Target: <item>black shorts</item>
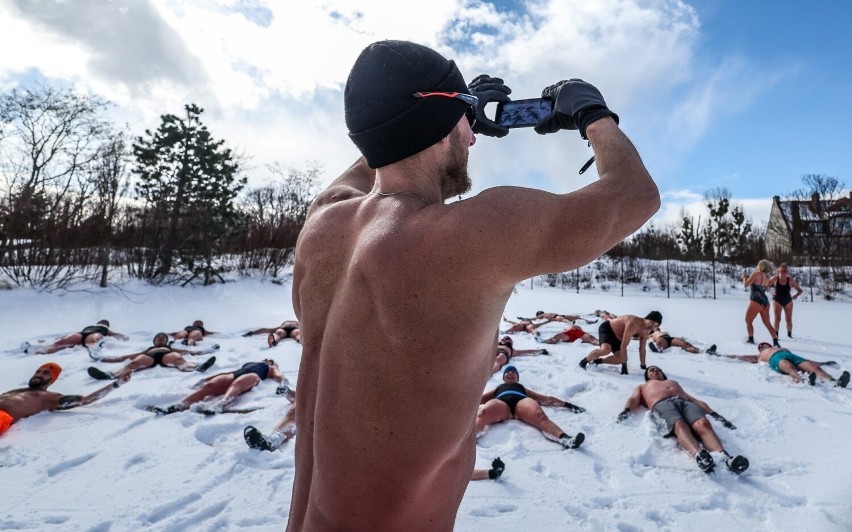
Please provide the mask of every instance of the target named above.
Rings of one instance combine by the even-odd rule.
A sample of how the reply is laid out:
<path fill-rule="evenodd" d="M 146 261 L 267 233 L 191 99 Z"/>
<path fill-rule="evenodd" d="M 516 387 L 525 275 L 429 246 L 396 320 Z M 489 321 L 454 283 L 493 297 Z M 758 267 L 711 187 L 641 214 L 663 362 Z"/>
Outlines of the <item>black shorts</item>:
<path fill-rule="evenodd" d="M 599 344 L 609 344 L 612 348 L 612 352 L 615 353 L 621 349 L 621 341 L 613 331 L 609 321 L 604 321 L 599 327 Z"/>

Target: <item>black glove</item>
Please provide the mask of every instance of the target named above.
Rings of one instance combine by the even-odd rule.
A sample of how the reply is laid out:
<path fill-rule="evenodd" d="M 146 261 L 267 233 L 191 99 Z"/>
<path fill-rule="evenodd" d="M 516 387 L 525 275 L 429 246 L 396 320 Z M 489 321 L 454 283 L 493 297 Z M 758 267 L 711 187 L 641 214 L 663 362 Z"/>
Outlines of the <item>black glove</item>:
<path fill-rule="evenodd" d="M 575 78 L 561 81 L 544 89 L 542 93 L 542 98 L 551 98 L 554 102 L 553 112 L 534 127 L 535 131 L 540 134 L 552 133 L 562 129 L 579 130 L 583 139 L 587 139 L 586 134 L 586 128 L 595 121 L 610 116 L 618 123 L 618 116 L 607 108 L 606 104 L 599 90 L 592 85 L 580 79 Z"/>
<path fill-rule="evenodd" d="M 473 128 L 473 133 L 494 137 L 501 138 L 509 134 L 509 129 L 503 126 L 498 125 L 487 117 L 485 113 L 485 107 L 488 102 L 504 102 L 512 100 L 508 95 L 511 94 L 511 89 L 505 85 L 502 79 L 491 77 L 486 74 L 477 76 L 467 85 L 471 95 L 475 96 L 479 99 L 479 103 L 475 110 L 476 116 L 476 122 Z"/>
<path fill-rule="evenodd" d="M 505 465 L 503 461 L 498 457 L 492 461 L 492 467 L 488 473 L 489 479 L 493 480 L 499 478 L 505 470 Z"/>
<path fill-rule="evenodd" d="M 581 413 L 585 412 L 585 409 L 568 402 L 564 402 L 563 406 L 567 409 L 574 413 Z"/>
<path fill-rule="evenodd" d="M 716 420 L 723 424 L 727 428 L 731 430 L 736 430 L 736 426 L 735 426 L 729 421 L 725 418 L 719 414 L 715 412 L 711 412 L 709 415 Z"/>
<path fill-rule="evenodd" d="M 252 331 L 248 331 L 241 336 L 244 337 L 249 337 L 253 335 Z"/>
<path fill-rule="evenodd" d="M 630 416 L 631 412 L 629 408 L 625 408 L 617 417 L 617 423 L 619 423 L 625 420 Z"/>
<path fill-rule="evenodd" d="M 546 349 L 540 349 L 539 352 L 539 354 L 544 355 L 549 355 L 549 351 Z"/>

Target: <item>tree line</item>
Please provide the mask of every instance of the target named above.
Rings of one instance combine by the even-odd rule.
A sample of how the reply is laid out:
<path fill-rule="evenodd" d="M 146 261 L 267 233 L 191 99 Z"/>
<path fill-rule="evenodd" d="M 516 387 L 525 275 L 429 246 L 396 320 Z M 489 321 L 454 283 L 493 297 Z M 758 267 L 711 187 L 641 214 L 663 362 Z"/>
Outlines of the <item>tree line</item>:
<path fill-rule="evenodd" d="M 228 148 L 224 140 L 215 139 L 202 120 L 203 109 L 193 104 L 186 105 L 181 115 L 163 114 L 158 129 L 133 137 L 104 118 L 110 104 L 103 99 L 45 85 L 0 93 L 0 274 L 11 283 L 47 289 L 64 288 L 81 281 L 95 281 L 106 287 L 110 276 L 124 275 L 159 283 L 211 283 L 224 280 L 225 272 L 234 271 L 246 275 L 277 275 L 290 261 L 296 240 L 319 183 L 321 167 L 309 162 L 306 169 L 288 168 L 278 164 L 267 167 L 274 179 L 268 184 L 248 189 L 243 158 Z"/>
<path fill-rule="evenodd" d="M 321 166 L 309 162 L 304 170 L 276 163 L 267 167 L 274 180 L 259 187 L 247 187 L 246 158 L 235 153 L 223 140 L 215 138 L 202 121 L 203 109 L 193 103 L 185 106 L 182 115 L 163 114 L 158 128 L 133 137 L 104 118 L 111 104 L 103 100 L 45 84 L 0 93 L 0 276 L 17 285 L 48 289 L 65 288 L 82 280 L 107 286 L 112 276 L 127 276 L 155 283 L 208 284 L 223 281 L 226 274 L 276 276 L 291 262 L 295 243 L 321 179 Z M 761 257 L 781 262 L 791 257 L 764 257 L 766 226 L 755 227 L 727 188 L 717 188 L 705 193 L 706 214 L 694 218 L 682 210 L 680 223 L 662 227 L 651 225 L 623 241 L 606 254 L 612 259 L 642 258 L 682 262 L 707 261 L 726 270 L 756 263 Z M 804 188 L 787 195 L 791 198 L 806 197 L 814 191 L 843 190 L 844 184 L 835 178 L 806 175 Z"/>

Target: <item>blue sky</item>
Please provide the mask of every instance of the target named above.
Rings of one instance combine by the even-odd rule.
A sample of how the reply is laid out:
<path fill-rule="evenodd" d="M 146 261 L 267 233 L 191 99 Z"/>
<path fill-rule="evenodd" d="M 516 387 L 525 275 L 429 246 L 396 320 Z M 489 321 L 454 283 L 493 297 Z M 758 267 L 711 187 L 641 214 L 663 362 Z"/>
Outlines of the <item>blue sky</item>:
<path fill-rule="evenodd" d="M 770 197 L 800 188 L 802 173 L 821 173 L 852 181 L 850 142 L 852 71 L 846 58 L 852 55 L 852 41 L 843 25 L 852 19 L 852 1 L 816 2 L 704 0 L 541 0 L 524 2 L 467 0 L 393 1 L 326 0 L 322 3 L 249 0 L 93 0 L 81 3 L 49 1 L 8 0 L 0 4 L 0 90 L 43 79 L 114 101 L 114 119 L 136 134 L 158 125 L 160 114 L 179 112 L 188 101 L 206 108 L 204 118 L 213 133 L 250 158 L 249 177 L 254 184 L 269 178 L 264 165 L 275 162 L 300 166 L 311 160 L 322 164 L 328 181 L 358 156 L 343 123 L 342 90 L 352 62 L 363 47 L 381 38 L 406 39 L 426 44 L 455 59 L 468 79 L 484 71 L 505 78 L 517 98 L 537 97 L 544 86 L 569 77 L 582 77 L 599 87 L 663 191 L 663 207 L 655 220 L 674 221 L 682 208 L 699 215 L 704 192 L 715 187 L 728 187 L 758 223 L 769 215 Z M 482 138 L 470 151 L 474 193 L 491 186 L 513 184 L 566 193 L 589 183 L 597 174 L 576 175 L 591 151 L 574 131 L 540 137 L 530 130 L 517 130 L 504 139 Z"/>

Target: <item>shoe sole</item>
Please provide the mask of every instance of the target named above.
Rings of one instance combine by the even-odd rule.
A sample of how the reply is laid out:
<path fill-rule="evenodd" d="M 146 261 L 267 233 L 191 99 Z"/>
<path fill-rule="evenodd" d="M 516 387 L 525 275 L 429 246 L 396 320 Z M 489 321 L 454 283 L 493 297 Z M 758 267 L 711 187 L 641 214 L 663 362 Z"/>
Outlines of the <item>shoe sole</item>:
<path fill-rule="evenodd" d="M 843 388 L 846 388 L 850 381 L 850 375 L 849 371 L 844 371 L 841 375 L 836 384 L 836 386 Z"/>
<path fill-rule="evenodd" d="M 726 462 L 726 466 L 727 466 L 729 470 L 737 474 L 740 474 L 748 469 L 750 465 L 748 459 L 742 456 L 737 456 L 732 459 Z"/>

